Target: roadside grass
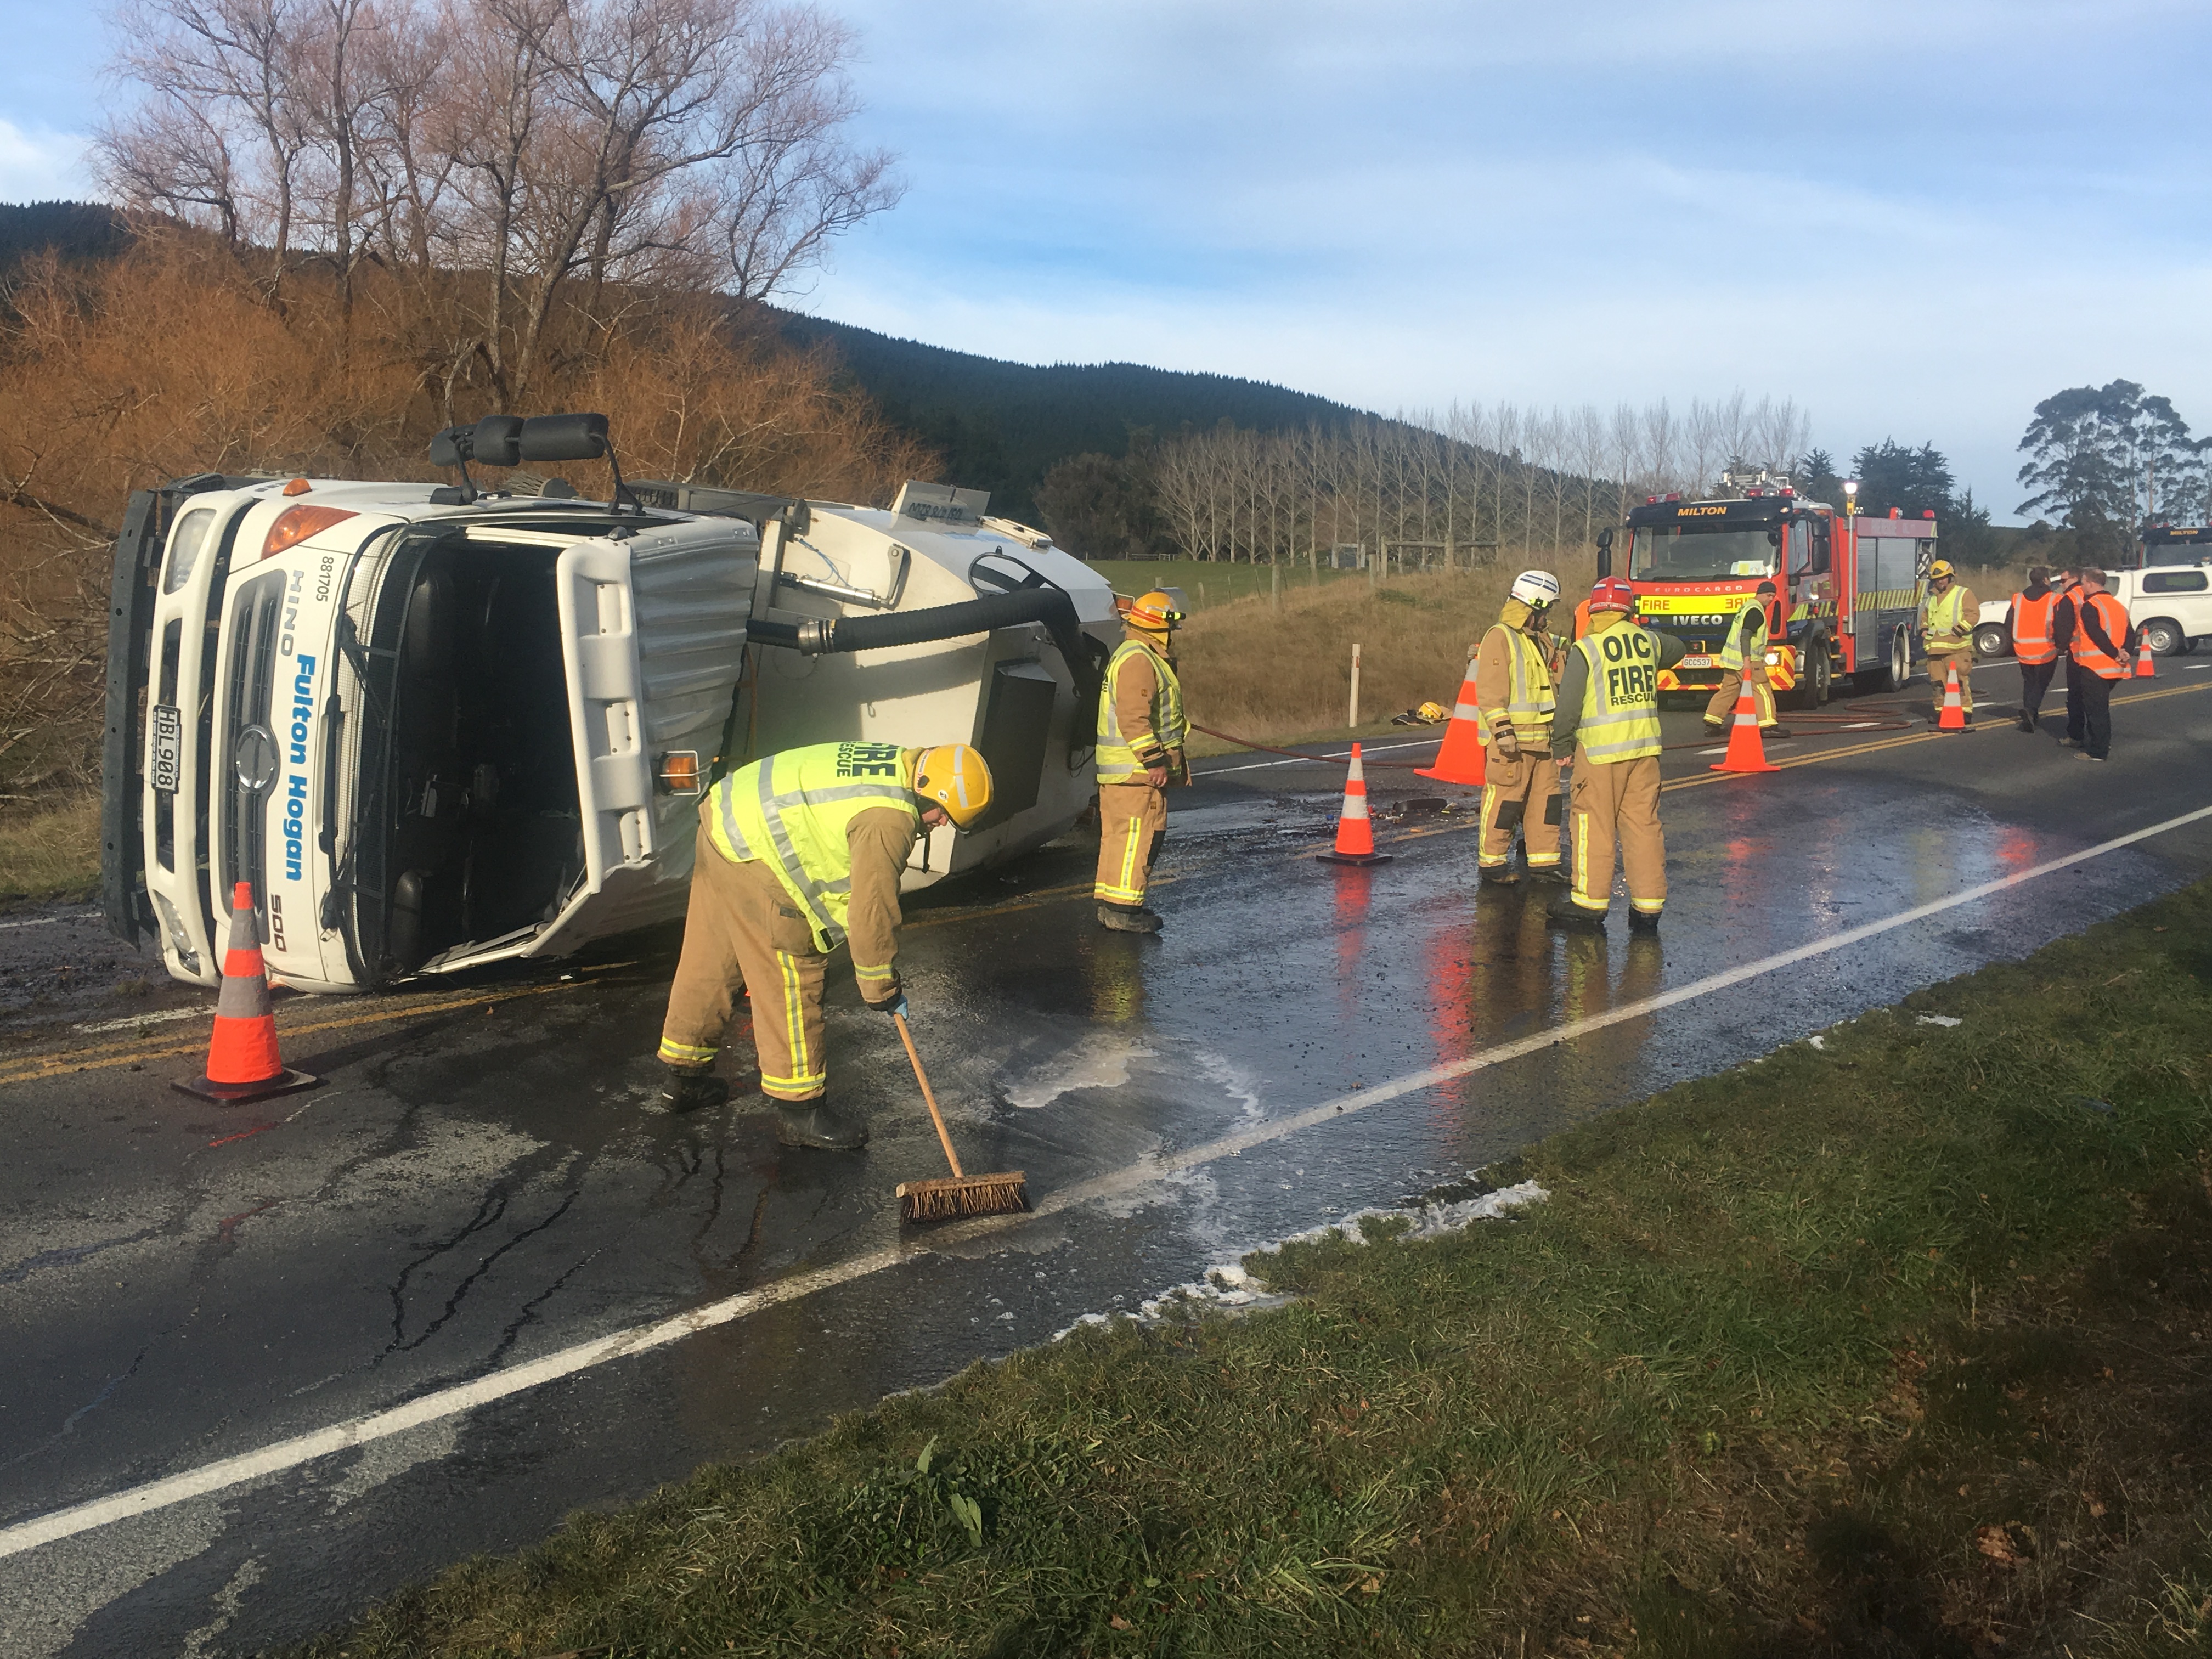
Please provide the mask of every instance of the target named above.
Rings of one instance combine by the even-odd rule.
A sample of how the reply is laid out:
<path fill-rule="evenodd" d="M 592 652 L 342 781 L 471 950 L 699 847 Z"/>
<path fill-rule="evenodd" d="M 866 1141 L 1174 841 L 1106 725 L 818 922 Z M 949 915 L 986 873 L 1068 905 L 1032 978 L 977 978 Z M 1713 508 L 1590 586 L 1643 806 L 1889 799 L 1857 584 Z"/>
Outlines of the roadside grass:
<path fill-rule="evenodd" d="M 2143 1656 L 2207 1652 L 2212 1618 L 2212 887 L 2202 884 L 2016 963 L 1988 968 L 1735 1070 L 1613 1111 L 1488 1173 L 1544 1183 L 1550 1202 L 1440 1241 L 1327 1241 L 1247 1258 L 1254 1272 L 1302 1299 L 1265 1314 L 1095 1328 L 840 1420 L 822 1435 L 748 1467 L 712 1467 L 622 1513 L 577 1516 L 539 1548 L 465 1564 L 303 1650 L 321 1659 L 475 1655 L 1241 1655 Z"/>
<path fill-rule="evenodd" d="M 99 798 L 97 793 L 76 793 L 0 810 L 0 903 L 88 896 L 97 890 L 100 867 Z"/>
<path fill-rule="evenodd" d="M 1294 736 L 1346 736 L 1352 643 L 1362 646 L 1362 727 L 1427 701 L 1454 704 L 1471 648 L 1497 618 L 1515 571 L 1486 567 L 1477 572 L 1399 578 L 1370 588 L 1364 581 L 1287 592 L 1279 605 L 1263 599 L 1243 599 L 1196 613 L 1181 632 L 1176 652 L 1191 719 L 1235 736 L 1272 742 Z"/>
<path fill-rule="evenodd" d="M 1158 560 L 1092 560 L 1085 562 L 1108 580 L 1118 592 L 1133 597 L 1157 587 L 1181 587 L 1194 611 L 1250 598 L 1267 598 L 1274 588 L 1276 566 L 1192 559 Z M 1314 572 L 1302 560 L 1280 566 L 1280 584 L 1284 592 L 1329 586 L 1349 580 L 1365 585 L 1365 572 L 1323 568 Z"/>

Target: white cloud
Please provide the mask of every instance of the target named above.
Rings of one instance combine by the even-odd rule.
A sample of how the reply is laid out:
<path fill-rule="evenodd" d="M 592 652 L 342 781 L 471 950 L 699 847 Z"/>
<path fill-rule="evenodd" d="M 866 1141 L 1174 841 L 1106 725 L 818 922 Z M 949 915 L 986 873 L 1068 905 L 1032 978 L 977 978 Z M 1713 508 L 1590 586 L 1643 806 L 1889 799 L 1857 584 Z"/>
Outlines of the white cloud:
<path fill-rule="evenodd" d="M 41 127 L 26 128 L 0 116 L 0 202 L 21 203 L 56 198 L 84 198 L 93 191 L 87 161 L 88 140 L 81 135 L 64 133 Z"/>

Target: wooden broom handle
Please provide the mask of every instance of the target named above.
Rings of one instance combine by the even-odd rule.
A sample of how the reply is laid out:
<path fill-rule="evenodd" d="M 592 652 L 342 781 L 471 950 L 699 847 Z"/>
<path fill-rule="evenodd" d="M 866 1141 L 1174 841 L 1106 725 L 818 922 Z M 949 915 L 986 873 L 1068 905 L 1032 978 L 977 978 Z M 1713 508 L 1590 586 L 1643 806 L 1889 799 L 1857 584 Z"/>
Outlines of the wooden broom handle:
<path fill-rule="evenodd" d="M 902 1014 L 894 1012 L 893 1018 L 955 1179 L 964 1179 L 964 1173 L 954 1149 Z"/>

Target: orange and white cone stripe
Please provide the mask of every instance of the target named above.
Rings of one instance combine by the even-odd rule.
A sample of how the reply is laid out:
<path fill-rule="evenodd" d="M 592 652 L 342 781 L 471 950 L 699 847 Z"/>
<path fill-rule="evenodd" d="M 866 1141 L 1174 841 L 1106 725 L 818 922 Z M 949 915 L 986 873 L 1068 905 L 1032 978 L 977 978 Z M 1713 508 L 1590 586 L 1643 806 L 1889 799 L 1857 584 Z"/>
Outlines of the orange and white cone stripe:
<path fill-rule="evenodd" d="M 177 1080 L 173 1086 L 185 1092 L 229 1103 L 241 1103 L 313 1086 L 319 1079 L 286 1068 L 281 1058 L 251 884 L 240 881 L 234 885 L 229 933 L 205 1072 L 198 1080 Z"/>
<path fill-rule="evenodd" d="M 1472 660 L 1470 660 L 1440 750 L 1430 768 L 1417 769 L 1416 775 L 1463 787 L 1483 787 L 1486 781 L 1486 757 Z"/>
<path fill-rule="evenodd" d="M 1334 850 L 1319 855 L 1327 861 L 1364 866 L 1383 861 L 1394 855 L 1375 852 L 1359 744 L 1352 744 L 1344 799 Z"/>

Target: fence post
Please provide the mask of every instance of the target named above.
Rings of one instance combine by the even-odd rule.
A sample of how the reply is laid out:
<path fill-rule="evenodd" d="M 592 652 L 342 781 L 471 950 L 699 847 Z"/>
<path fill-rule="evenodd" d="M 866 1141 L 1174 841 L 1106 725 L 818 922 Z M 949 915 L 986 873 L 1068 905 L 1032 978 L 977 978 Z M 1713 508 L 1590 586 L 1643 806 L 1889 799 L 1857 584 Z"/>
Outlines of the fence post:
<path fill-rule="evenodd" d="M 1361 646 L 1355 642 L 1352 647 L 1348 716 L 1348 726 L 1356 730 L 1359 725 Z"/>

